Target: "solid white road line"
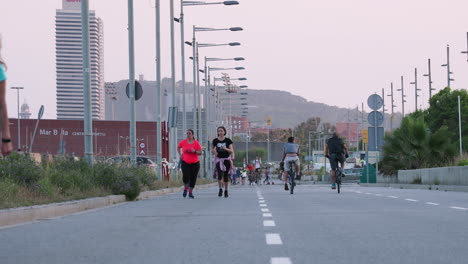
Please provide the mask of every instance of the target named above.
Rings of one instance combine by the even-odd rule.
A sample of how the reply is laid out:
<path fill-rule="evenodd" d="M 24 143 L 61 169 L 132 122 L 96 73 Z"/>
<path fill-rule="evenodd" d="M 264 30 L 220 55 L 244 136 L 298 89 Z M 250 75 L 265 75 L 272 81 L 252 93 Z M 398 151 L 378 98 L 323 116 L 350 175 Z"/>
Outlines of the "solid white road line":
<path fill-rule="evenodd" d="M 272 220 L 264 220 L 263 222 L 263 226 L 266 227 L 272 227 L 276 226 L 274 221 Z"/>
<path fill-rule="evenodd" d="M 280 236 L 278 233 L 267 233 L 266 236 L 266 241 L 267 245 L 281 245 L 283 244 Z"/>
<path fill-rule="evenodd" d="M 426 204 L 431 205 L 439 205 L 441 204 L 430 202 L 426 202 Z"/>
<path fill-rule="evenodd" d="M 452 206 L 449 208 L 460 210 L 468 210 L 468 208 L 453 206 Z"/>
<path fill-rule="evenodd" d="M 266 207 L 268 205 L 264 204 L 260 204 L 261 207 Z"/>
<path fill-rule="evenodd" d="M 263 213 L 263 217 L 272 217 L 272 214 L 270 213 Z"/>
<path fill-rule="evenodd" d="M 418 200 L 410 199 L 407 198 L 404 200 L 414 202 L 418 202 Z"/>
<path fill-rule="evenodd" d="M 389 198 L 392 198 L 395 199 L 399 197 L 395 196 L 386 196 Z"/>
<path fill-rule="evenodd" d="M 261 211 L 264 212 L 269 212 L 269 209 L 267 208 L 261 208 Z"/>
<path fill-rule="evenodd" d="M 270 264 L 292 264 L 291 260 L 289 258 L 285 257 L 273 257 L 272 259 L 271 257 Z"/>

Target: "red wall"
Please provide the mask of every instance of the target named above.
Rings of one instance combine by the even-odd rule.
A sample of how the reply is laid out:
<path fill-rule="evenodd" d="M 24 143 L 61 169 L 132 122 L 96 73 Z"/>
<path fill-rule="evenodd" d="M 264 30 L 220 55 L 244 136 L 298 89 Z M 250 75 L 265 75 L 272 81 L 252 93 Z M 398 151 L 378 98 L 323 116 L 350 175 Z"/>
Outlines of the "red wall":
<path fill-rule="evenodd" d="M 38 126 L 32 151 L 45 154 L 60 154 L 62 144 L 66 155 L 84 156 L 84 124 L 83 120 L 41 120 Z M 130 133 L 130 123 L 127 121 L 99 121 L 93 120 L 92 126 L 93 136 L 93 152 L 94 156 L 109 157 L 117 155 L 128 155 L 130 151 L 130 143 L 128 138 Z M 136 122 L 137 155 L 147 156 L 155 158 L 156 154 L 156 122 Z M 30 119 L 20 119 L 21 143 L 21 150 L 26 151 L 29 147 L 36 123 L 36 120 Z M 166 126 L 164 122 L 162 125 L 162 147 L 163 157 L 169 158 L 169 134 L 166 130 Z M 18 148 L 17 133 L 17 119 L 10 119 L 10 127 L 14 149 Z"/>

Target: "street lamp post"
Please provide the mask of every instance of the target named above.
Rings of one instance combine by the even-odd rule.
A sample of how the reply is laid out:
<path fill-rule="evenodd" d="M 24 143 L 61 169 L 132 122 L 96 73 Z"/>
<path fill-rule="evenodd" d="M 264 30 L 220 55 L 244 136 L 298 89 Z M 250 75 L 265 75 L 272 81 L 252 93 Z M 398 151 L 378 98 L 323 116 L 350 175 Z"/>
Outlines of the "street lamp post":
<path fill-rule="evenodd" d="M 431 65 L 431 60 L 429 57 L 428 62 L 428 73 L 423 75 L 423 76 L 428 77 L 429 87 L 429 100 L 432 96 L 432 91 L 437 89 L 432 88 L 432 82 Z"/>
<path fill-rule="evenodd" d="M 174 18 L 173 13 L 173 7 L 171 1 L 171 26 L 174 20 L 180 22 L 181 40 L 181 73 L 183 97 L 182 99 L 183 109 L 183 131 L 186 131 L 187 127 L 186 108 L 186 99 L 185 76 L 185 50 L 184 46 L 185 42 L 184 27 L 184 11 L 183 7 L 186 6 L 212 5 L 224 5 L 228 6 L 235 5 L 239 5 L 239 1 L 229 1 L 215 2 L 193 1 L 188 1 L 180 0 L 180 18 Z M 193 44 L 193 51 L 194 64 L 195 62 L 195 31 L 194 29 Z M 193 129 L 196 130 L 196 120 L 195 111 L 194 111 L 193 116 Z M 195 86 L 196 82 L 196 70 L 194 66 L 194 80 L 193 85 Z M 195 110 L 196 100 L 195 87 L 194 88 L 194 109 Z M 173 27 L 171 27 L 172 31 L 173 34 Z M 173 37 L 171 39 L 173 42 Z"/>
<path fill-rule="evenodd" d="M 417 106 L 418 100 L 418 96 L 419 98 L 418 91 L 421 90 L 417 88 L 417 68 L 415 68 L 415 80 L 414 82 L 410 82 L 410 84 L 414 84 L 415 86 L 415 109 L 417 112 L 418 108 L 418 104 Z"/>
<path fill-rule="evenodd" d="M 447 63 L 440 66 L 445 67 L 447 67 L 447 87 L 451 87 L 450 86 L 451 81 L 455 81 L 455 80 L 451 78 L 451 74 L 453 74 L 454 73 L 450 71 L 450 56 L 449 58 L 450 50 L 449 45 L 447 45 L 446 49 Z"/>
<path fill-rule="evenodd" d="M 24 89 L 24 87 L 11 87 L 11 89 L 13 89 L 17 90 L 17 112 L 18 110 L 17 116 L 17 120 L 18 140 L 17 138 L 18 144 L 18 151 L 21 151 L 21 143 L 20 126 L 20 113 L 19 96 L 19 91 Z"/>
<path fill-rule="evenodd" d="M 399 89 L 397 89 L 397 91 L 401 91 L 402 105 L 402 113 L 403 117 L 405 116 L 404 105 L 404 104 L 406 101 L 404 98 L 407 96 L 404 93 L 404 85 L 403 76 L 401 76 L 401 88 Z"/>
<path fill-rule="evenodd" d="M 91 83 L 90 76 L 91 72 L 90 59 L 90 51 L 89 18 L 89 0 L 82 0 L 81 4 L 82 44 L 83 84 L 84 118 L 84 140 L 85 154 L 88 164 L 93 165 L 93 147 L 92 130 L 91 87 Z"/>
<path fill-rule="evenodd" d="M 157 173 L 158 179 L 163 180 L 162 172 L 163 174 L 162 165 L 162 133 L 161 110 L 161 62 L 160 57 L 161 59 L 160 36 L 160 0 L 156 0 L 155 16 L 156 44 L 156 95 L 155 102 L 156 108 L 156 119 L 157 123 L 156 132 L 156 153 Z"/>

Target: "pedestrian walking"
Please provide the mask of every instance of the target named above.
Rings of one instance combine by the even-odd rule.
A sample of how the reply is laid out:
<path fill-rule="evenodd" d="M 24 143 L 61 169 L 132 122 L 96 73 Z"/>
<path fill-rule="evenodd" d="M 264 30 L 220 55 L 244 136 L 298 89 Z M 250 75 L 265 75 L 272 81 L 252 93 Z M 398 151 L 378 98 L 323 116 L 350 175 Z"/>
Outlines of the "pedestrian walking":
<path fill-rule="evenodd" d="M 2 155 L 5 156 L 9 155 L 13 149 L 11 139 L 10 128 L 7 109 L 6 94 L 6 79 L 7 79 L 5 71 L 6 71 L 6 64 L 1 55 L 2 43 L 1 34 L 0 36 L 0 114 L 1 124 L 0 122 L 1 130 L 1 137 L 2 141 L 1 150 Z"/>
<path fill-rule="evenodd" d="M 218 195 L 220 198 L 223 194 L 223 186 L 224 188 L 224 197 L 227 198 L 228 196 L 228 189 L 230 174 L 232 174 L 234 153 L 234 148 L 232 140 L 226 137 L 227 132 L 225 127 L 221 126 L 217 128 L 217 133 L 218 137 L 213 140 L 212 145 L 212 152 L 215 156 L 214 161 L 218 177 L 218 181 L 219 189 Z"/>
<path fill-rule="evenodd" d="M 200 168 L 200 164 L 198 156 L 202 154 L 202 148 L 200 144 L 194 137 L 194 131 L 189 128 L 186 132 L 187 138 L 179 142 L 178 147 L 178 152 L 182 161 L 181 167 L 183 176 L 184 189 L 183 193 L 183 197 L 186 197 L 188 191 L 189 198 L 194 198 L 193 192 L 196 182 Z"/>

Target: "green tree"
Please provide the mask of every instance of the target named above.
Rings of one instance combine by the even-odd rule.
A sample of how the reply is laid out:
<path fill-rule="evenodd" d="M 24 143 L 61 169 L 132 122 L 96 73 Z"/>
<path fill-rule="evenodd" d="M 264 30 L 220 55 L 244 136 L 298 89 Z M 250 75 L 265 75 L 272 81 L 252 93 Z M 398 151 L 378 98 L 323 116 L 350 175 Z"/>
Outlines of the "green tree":
<path fill-rule="evenodd" d="M 458 103 L 458 96 L 460 96 L 462 124 L 463 148 L 466 152 L 468 148 L 468 126 L 465 124 L 468 124 L 468 94 L 466 89 L 450 91 L 452 90 L 448 87 L 445 88 L 430 98 L 430 107 L 425 112 L 425 119 L 431 131 L 435 131 L 444 126 L 447 126 L 450 139 L 457 144 L 459 144 L 459 126 Z"/>
<path fill-rule="evenodd" d="M 450 134 L 446 126 L 441 127 L 434 132 L 430 131 L 424 121 L 424 117 L 415 118 L 410 115 L 404 118 L 400 127 L 393 132 L 385 136 L 385 143 L 383 147 L 384 157 L 381 163 L 380 171 L 385 175 L 395 175 L 399 169 L 414 169 L 435 167 L 445 165 L 453 160 L 456 155 L 456 149 L 448 136 Z"/>

